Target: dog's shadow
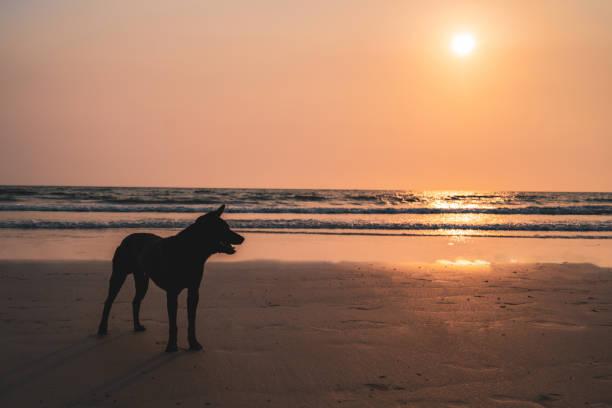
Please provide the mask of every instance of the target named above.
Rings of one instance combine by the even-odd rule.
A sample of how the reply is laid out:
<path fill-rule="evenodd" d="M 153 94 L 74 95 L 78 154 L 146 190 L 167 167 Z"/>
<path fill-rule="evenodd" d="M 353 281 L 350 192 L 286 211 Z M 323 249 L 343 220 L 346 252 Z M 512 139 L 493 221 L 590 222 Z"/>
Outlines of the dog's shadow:
<path fill-rule="evenodd" d="M 115 393 L 149 375 L 164 366 L 178 359 L 188 353 L 168 353 L 162 352 L 152 356 L 146 360 L 131 367 L 118 375 L 114 376 L 101 384 L 94 387 L 84 392 L 78 397 L 64 405 L 67 407 L 93 406 L 102 401 L 110 395 Z"/>
<path fill-rule="evenodd" d="M 27 384 L 53 370 L 56 370 L 93 350 L 109 344 L 128 334 L 127 332 L 101 339 L 95 335 L 89 335 L 60 348 L 26 361 L 18 366 L 5 371 L 0 374 L 0 396 L 1 396 L 20 387 L 19 386 Z"/>
<path fill-rule="evenodd" d="M 105 349 L 109 345 L 132 334 L 132 332 L 125 331 L 102 338 L 96 335 L 89 335 L 60 348 L 26 361 L 18 366 L 4 371 L 0 375 L 0 400 L 19 398 L 19 392 L 26 393 L 28 387 L 32 387 L 36 383 L 43 383 L 53 376 L 62 375 L 61 371 L 68 366 L 92 355 L 103 356 L 110 351 Z M 108 376 L 101 384 L 92 377 L 91 383 L 85 383 L 81 390 L 72 389 L 70 399 L 61 406 L 89 406 L 94 404 L 100 397 L 117 391 L 135 382 L 163 366 L 175 360 L 186 353 L 157 353 L 142 361 L 135 362 L 115 375 Z"/>

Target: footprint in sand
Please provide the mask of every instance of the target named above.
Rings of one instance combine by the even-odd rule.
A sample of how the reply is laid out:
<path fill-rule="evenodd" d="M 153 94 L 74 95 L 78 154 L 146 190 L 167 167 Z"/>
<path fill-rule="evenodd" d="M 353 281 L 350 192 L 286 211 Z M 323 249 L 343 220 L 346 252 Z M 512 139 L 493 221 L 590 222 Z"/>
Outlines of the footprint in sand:
<path fill-rule="evenodd" d="M 500 368 L 493 366 L 489 366 L 480 364 L 477 362 L 472 362 L 466 361 L 465 365 L 464 363 L 447 362 L 441 364 L 447 367 L 464 371 L 474 372 L 491 373 L 497 372 Z"/>
<path fill-rule="evenodd" d="M 355 326 L 355 328 L 381 328 L 389 325 L 385 321 L 367 320 L 350 319 L 352 320 L 347 320 L 341 321 L 341 323 Z"/>
<path fill-rule="evenodd" d="M 277 323 L 272 323 L 256 326 L 253 327 L 257 330 L 264 329 L 270 329 L 287 328 L 291 328 L 290 326 L 285 323 L 281 322 L 275 322 Z"/>
<path fill-rule="evenodd" d="M 350 306 L 349 309 L 360 310 L 366 311 L 369 310 L 375 310 L 380 309 L 383 307 L 380 305 L 359 305 L 355 306 Z"/>
<path fill-rule="evenodd" d="M 368 384 L 363 384 L 371 390 L 382 391 L 387 391 L 390 389 L 389 385 L 385 384 L 377 383 L 366 383 Z"/>
<path fill-rule="evenodd" d="M 394 390 L 398 391 L 405 390 L 405 387 L 395 385 L 391 384 L 377 383 L 368 383 L 363 385 L 367 387 L 372 391 L 387 391 Z"/>
<path fill-rule="evenodd" d="M 539 328 L 547 329 L 560 330 L 581 330 L 586 328 L 586 326 L 572 323 L 568 322 L 550 321 L 531 321 L 530 324 Z"/>
<path fill-rule="evenodd" d="M 537 397 L 535 401 L 528 400 L 510 396 L 502 395 L 494 395 L 488 398 L 493 401 L 499 403 L 511 405 L 515 405 L 523 407 L 543 408 L 547 407 L 540 402 L 545 400 L 540 400 L 541 395 Z M 551 401 L 550 399 L 545 401 Z"/>

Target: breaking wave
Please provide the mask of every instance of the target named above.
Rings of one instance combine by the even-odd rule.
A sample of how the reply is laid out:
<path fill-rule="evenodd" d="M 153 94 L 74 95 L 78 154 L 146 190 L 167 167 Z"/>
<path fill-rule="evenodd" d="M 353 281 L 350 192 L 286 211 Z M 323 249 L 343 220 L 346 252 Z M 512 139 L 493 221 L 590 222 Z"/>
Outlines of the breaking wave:
<path fill-rule="evenodd" d="M 581 206 L 538 206 L 516 207 L 474 207 L 452 208 L 418 207 L 254 207 L 248 207 L 232 206 L 227 208 L 227 213 L 246 214 L 486 214 L 511 215 L 612 215 L 612 205 L 583 205 Z M 159 213 L 202 213 L 212 210 L 214 206 L 157 205 L 75 204 L 36 204 L 2 203 L 0 207 L 0 211 L 55 212 L 79 212 L 140 213 L 144 212 Z"/>
<path fill-rule="evenodd" d="M 612 232 L 612 221 L 586 222 L 534 223 L 499 223 L 477 224 L 445 223 L 421 223 L 401 222 L 395 223 L 373 222 L 347 222 L 310 219 L 241 219 L 227 221 L 234 228 L 240 229 L 297 230 L 301 229 L 308 230 L 395 230 L 460 230 L 489 231 L 547 231 L 570 232 Z M 110 229 L 114 228 L 125 229 L 137 228 L 146 229 L 174 229 L 183 228 L 190 224 L 191 220 L 155 219 L 97 221 L 62 221 L 29 219 L 31 220 L 0 220 L 0 229 Z"/>

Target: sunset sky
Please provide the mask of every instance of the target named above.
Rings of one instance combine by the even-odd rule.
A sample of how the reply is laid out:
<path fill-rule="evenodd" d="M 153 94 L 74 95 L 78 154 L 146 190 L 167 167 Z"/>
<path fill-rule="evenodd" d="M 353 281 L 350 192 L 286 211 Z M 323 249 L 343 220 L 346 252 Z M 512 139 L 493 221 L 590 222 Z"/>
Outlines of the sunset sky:
<path fill-rule="evenodd" d="M 425 1 L 338 0 L 278 1 L 225 0 L 221 1 L 5 0 L 0 3 L 0 184 L 130 185 L 165 186 L 441 189 L 551 190 L 612 191 L 612 0 Z M 469 33 L 477 41 L 472 52 L 461 57 L 452 52 L 451 41 L 456 33 Z"/>

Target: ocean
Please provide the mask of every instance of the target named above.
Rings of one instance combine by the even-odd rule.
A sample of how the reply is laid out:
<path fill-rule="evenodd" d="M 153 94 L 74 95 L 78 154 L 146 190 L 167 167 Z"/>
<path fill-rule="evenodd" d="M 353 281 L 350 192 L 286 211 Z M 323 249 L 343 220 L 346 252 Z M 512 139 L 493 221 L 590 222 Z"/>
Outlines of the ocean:
<path fill-rule="evenodd" d="M 233 228 L 246 232 L 303 234 L 419 236 L 423 235 L 546 238 L 612 239 L 612 192 L 492 192 L 374 190 L 247 189 L 211 188 L 72 187 L 54 186 L 0 186 L 0 235 L 2 230 L 87 230 L 116 229 L 139 230 L 174 230 L 185 227 L 201 214 L 223 204 L 227 206 L 225 217 Z"/>

